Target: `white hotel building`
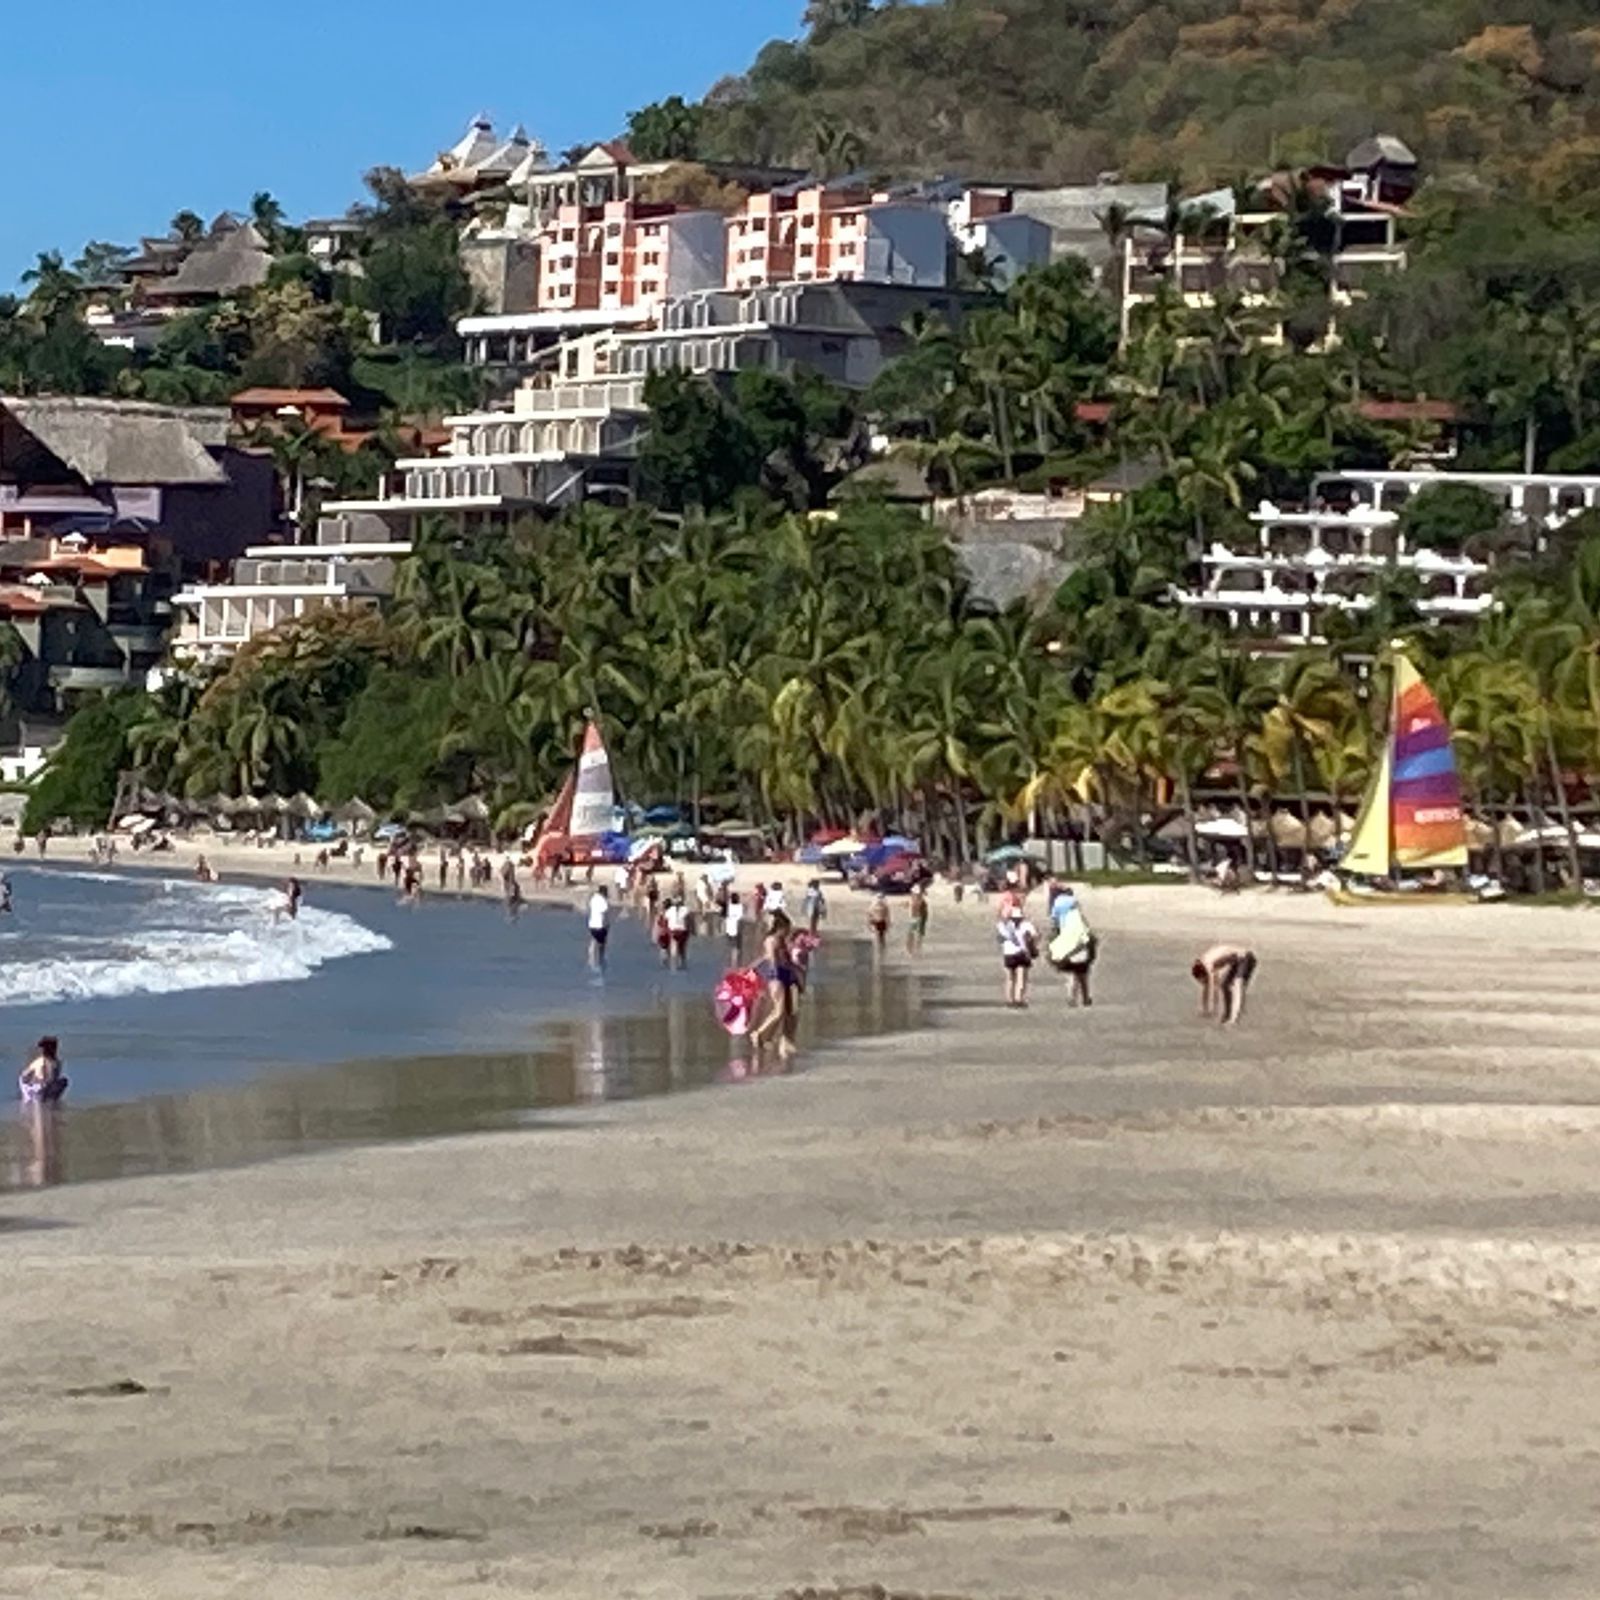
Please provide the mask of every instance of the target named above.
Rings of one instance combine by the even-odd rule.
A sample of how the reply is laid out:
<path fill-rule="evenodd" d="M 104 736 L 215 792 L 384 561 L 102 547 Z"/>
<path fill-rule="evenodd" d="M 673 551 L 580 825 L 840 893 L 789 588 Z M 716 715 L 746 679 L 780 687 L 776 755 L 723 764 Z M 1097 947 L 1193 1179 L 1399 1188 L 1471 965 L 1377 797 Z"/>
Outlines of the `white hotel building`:
<path fill-rule="evenodd" d="M 1398 526 L 1400 507 L 1425 489 L 1448 483 L 1475 486 L 1499 501 L 1512 524 L 1527 528 L 1536 544 L 1541 533 L 1600 503 L 1600 475 L 1585 475 L 1356 469 L 1320 475 L 1313 480 L 1310 509 L 1285 510 L 1265 501 L 1250 517 L 1251 537 L 1231 545 L 1215 543 L 1201 555 L 1199 584 L 1174 594 L 1179 607 L 1230 629 L 1295 645 L 1323 640 L 1322 620 L 1333 611 L 1359 613 L 1372 607 L 1378 575 L 1395 568 L 1415 575 L 1420 589 L 1418 611 L 1432 620 L 1471 619 L 1491 609 L 1490 564 L 1467 553 L 1409 548 Z"/>
<path fill-rule="evenodd" d="M 634 459 L 645 415 L 641 379 L 560 378 L 547 384 L 526 383 L 516 391 L 510 409 L 472 413 L 445 419 L 452 437 L 444 455 L 401 459 L 374 498 L 326 502 L 313 544 L 252 547 L 235 565 L 230 582 L 186 587 L 173 600 L 186 615 L 173 644 L 179 655 L 204 661 L 225 656 L 254 637 L 321 609 L 377 607 L 393 595 L 395 566 L 409 554 L 420 519 L 435 519 L 464 533 L 493 529 L 508 530 L 519 520 L 594 497 L 624 504 L 632 498 Z M 582 352 L 574 350 L 570 366 L 577 371 Z"/>

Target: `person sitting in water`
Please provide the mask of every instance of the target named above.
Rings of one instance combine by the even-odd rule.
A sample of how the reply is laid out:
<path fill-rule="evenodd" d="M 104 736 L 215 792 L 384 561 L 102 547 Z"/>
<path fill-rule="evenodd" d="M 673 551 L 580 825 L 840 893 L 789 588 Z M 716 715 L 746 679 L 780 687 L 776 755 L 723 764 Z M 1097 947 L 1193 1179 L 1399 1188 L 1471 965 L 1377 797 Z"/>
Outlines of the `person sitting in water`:
<path fill-rule="evenodd" d="M 62 1067 L 56 1036 L 46 1036 L 39 1039 L 35 1054 L 19 1075 L 19 1088 L 25 1100 L 48 1104 L 59 1100 L 69 1085 Z"/>
<path fill-rule="evenodd" d="M 1221 944 L 1211 947 L 1195 959 L 1190 972 L 1201 988 L 1200 1013 L 1204 1018 L 1216 1013 L 1220 1025 L 1236 1024 L 1242 1014 L 1246 991 L 1259 963 L 1253 951 L 1237 946 Z"/>

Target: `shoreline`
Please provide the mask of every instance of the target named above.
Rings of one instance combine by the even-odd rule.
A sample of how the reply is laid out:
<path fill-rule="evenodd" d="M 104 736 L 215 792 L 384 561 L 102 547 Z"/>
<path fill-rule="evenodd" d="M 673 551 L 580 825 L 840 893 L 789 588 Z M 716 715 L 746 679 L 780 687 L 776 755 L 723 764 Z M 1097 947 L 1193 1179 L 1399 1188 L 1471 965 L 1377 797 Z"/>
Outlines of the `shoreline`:
<path fill-rule="evenodd" d="M 89 1562 L 107 1600 L 296 1588 L 307 1596 L 432 1595 L 459 1583 L 572 1597 L 935 1594 L 998 1600 L 1077 1589 L 1113 1597 L 1393 1596 L 1407 1586 L 1476 1600 L 1589 1594 L 1596 1560 L 1584 1468 L 1600 1405 L 1586 1379 L 1600 1350 L 1600 1186 L 1590 1152 L 1600 1106 L 1592 1063 L 1600 925 L 1547 908 L 1340 910 L 1308 897 L 1201 897 L 1133 887 L 1083 897 L 1104 946 L 1093 1010 L 1072 1012 L 1047 980 L 1025 1014 L 1003 1011 L 986 907 L 936 902 L 920 973 L 935 985 L 929 1027 L 816 1052 L 813 1070 L 699 1097 L 572 1107 L 527 1130 L 295 1157 L 246 1169 L 55 1190 L 0 1200 L 15 1338 L 0 1353 L 0 1380 L 28 1398 L 17 1437 L 30 1477 L 0 1494 L 14 1592 L 55 1593 Z M 1206 941 L 1245 936 L 1263 956 L 1241 1028 L 1201 1025 L 1185 964 Z"/>
<path fill-rule="evenodd" d="M 573 898 L 555 892 L 526 900 L 522 931 L 500 914 L 500 896 L 434 890 L 421 908 L 396 907 L 388 887 L 352 874 L 307 906 L 360 922 L 385 948 L 364 975 L 341 977 L 342 959 L 279 982 L 257 978 L 167 989 L 117 990 L 33 1006 L 28 1023 L 66 1036 L 80 1079 L 56 1138 L 45 1144 L 0 1126 L 0 1197 L 66 1183 L 116 1183 L 320 1153 L 334 1145 L 373 1146 L 509 1130 L 598 1101 L 630 1101 L 731 1085 L 792 1070 L 771 1060 L 758 1073 L 744 1041 L 730 1040 L 712 1017 L 711 993 L 724 967 L 721 934 L 697 938 L 686 974 L 660 971 L 638 911 L 626 906 L 617 918 L 612 978 L 599 987 L 583 970 L 584 938 Z M 351 1006 L 328 1001 L 328 984 L 379 999 L 386 983 L 431 983 L 442 969 L 459 983 L 485 962 L 502 972 L 508 958 L 537 985 L 478 1029 L 468 1006 L 456 1037 L 419 1043 L 391 1031 L 383 1048 L 344 1028 Z M 865 940 L 845 932 L 827 941 L 813 997 L 802 1010 L 802 1052 L 917 1025 L 922 1014 L 918 985 L 905 973 L 886 978 L 872 968 Z M 264 1024 L 286 1002 L 297 1009 L 309 1038 L 338 1048 L 261 1060 L 241 1074 L 192 1075 L 186 1063 L 206 1057 L 188 1043 L 171 1069 L 143 1070 L 139 1045 L 126 1049 L 117 1022 L 125 1014 L 139 1037 L 169 1015 L 178 1033 L 204 1038 L 219 1008 Z M 167 855 L 90 864 L 80 854 L 25 862 L 20 934 L 26 939 L 28 901 L 53 874 L 189 885 L 188 862 Z M 217 884 L 193 885 L 194 892 L 270 886 L 278 875 L 231 869 Z M 570 959 L 572 988 L 548 977 Z M 452 959 L 465 939 L 474 953 Z"/>

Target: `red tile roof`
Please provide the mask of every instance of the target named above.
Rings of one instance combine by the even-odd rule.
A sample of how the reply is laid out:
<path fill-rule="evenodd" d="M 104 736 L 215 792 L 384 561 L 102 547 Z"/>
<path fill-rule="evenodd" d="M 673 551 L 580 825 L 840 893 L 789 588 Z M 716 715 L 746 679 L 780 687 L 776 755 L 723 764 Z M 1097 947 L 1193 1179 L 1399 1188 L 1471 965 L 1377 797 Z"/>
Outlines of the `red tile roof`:
<path fill-rule="evenodd" d="M 239 392 L 232 397 L 230 404 L 236 408 L 273 407 L 290 406 L 301 408 L 349 409 L 351 402 L 340 393 L 329 388 L 304 389 L 256 387 Z"/>
<path fill-rule="evenodd" d="M 1409 400 L 1388 400 L 1368 399 L 1360 401 L 1357 408 L 1360 415 L 1368 421 L 1387 423 L 1430 422 L 1443 424 L 1459 421 L 1460 411 L 1450 402 L 1425 398 Z"/>

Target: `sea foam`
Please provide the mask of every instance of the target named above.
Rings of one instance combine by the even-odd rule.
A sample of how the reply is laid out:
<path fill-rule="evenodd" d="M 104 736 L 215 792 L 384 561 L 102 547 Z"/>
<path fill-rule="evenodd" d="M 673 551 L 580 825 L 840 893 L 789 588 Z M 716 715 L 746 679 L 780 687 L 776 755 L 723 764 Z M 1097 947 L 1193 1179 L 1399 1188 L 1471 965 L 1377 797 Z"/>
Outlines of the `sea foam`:
<path fill-rule="evenodd" d="M 0 1006 L 32 1005 L 137 994 L 166 994 L 199 989 L 240 987 L 304 980 L 329 961 L 392 949 L 391 940 L 343 914 L 305 906 L 297 919 L 273 919 L 280 898 L 275 892 L 239 887 L 200 886 L 163 878 L 160 901 L 131 908 L 128 920 L 97 935 L 80 933 L 41 940 L 35 959 L 10 959 L 14 955 L 26 957 L 31 939 L 11 937 L 0 961 Z M 75 877 L 97 879 L 102 875 L 73 873 Z"/>

